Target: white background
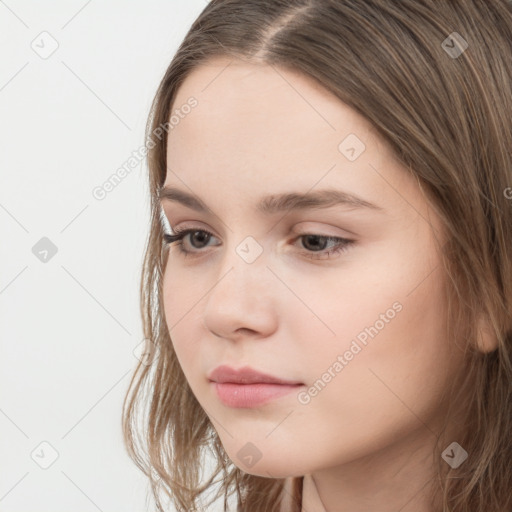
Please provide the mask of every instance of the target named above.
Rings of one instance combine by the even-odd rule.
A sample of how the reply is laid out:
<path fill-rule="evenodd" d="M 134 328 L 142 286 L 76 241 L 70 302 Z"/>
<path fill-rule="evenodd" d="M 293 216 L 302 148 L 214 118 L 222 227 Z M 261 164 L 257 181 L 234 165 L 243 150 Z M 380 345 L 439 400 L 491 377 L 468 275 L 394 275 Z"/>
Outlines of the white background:
<path fill-rule="evenodd" d="M 144 144 L 144 129 L 150 106 L 160 80 L 192 22 L 206 5 L 206 0 L 154 0 L 142 2 L 83 0 L 45 2 L 0 0 L 0 338 L 0 512 L 138 511 L 153 510 L 145 479 L 126 454 L 121 438 L 121 407 L 136 360 L 132 350 L 143 340 L 139 308 L 139 279 L 145 240 L 150 225 L 146 162 L 137 167 L 101 201 L 92 196 L 93 188 L 100 186 Z M 45 236 L 58 248 L 56 254 L 42 262 L 33 252 L 34 246 Z M 56 52 L 44 59 L 30 45 L 49 51 L 58 42 Z M 59 457 L 45 470 L 35 460 L 51 462 L 52 448 Z M 44 30 L 52 36 L 39 36 Z"/>

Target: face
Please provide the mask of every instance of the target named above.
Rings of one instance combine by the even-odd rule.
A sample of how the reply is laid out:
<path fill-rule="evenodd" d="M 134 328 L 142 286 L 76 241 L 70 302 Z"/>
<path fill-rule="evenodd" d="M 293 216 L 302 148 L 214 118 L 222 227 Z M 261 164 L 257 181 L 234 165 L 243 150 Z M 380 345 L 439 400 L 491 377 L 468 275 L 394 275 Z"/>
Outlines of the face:
<path fill-rule="evenodd" d="M 383 450 L 400 439 L 432 435 L 424 425 L 434 426 L 444 411 L 440 399 L 461 359 L 445 333 L 443 277 L 436 239 L 443 243 L 441 224 L 424 197 L 415 179 L 401 166 L 365 119 L 309 78 L 292 71 L 219 58 L 195 70 L 182 84 L 172 109 L 182 113 L 169 132 L 166 186 L 194 196 L 205 205 L 203 211 L 171 194 L 162 198 L 162 209 L 174 232 L 191 229 L 180 242 L 169 244 L 164 280 L 165 318 L 177 357 L 194 395 L 209 416 L 232 462 L 248 473 L 275 477 L 296 476 L 343 464 Z M 220 364 L 237 369 L 247 367 L 296 384 L 287 386 L 271 384 L 215 384 L 208 379 Z M 314 194 L 312 200 L 278 200 L 287 194 Z M 193 96 L 198 101 L 194 109 L 182 108 Z M 327 190 L 333 191 L 327 203 L 317 202 Z"/>

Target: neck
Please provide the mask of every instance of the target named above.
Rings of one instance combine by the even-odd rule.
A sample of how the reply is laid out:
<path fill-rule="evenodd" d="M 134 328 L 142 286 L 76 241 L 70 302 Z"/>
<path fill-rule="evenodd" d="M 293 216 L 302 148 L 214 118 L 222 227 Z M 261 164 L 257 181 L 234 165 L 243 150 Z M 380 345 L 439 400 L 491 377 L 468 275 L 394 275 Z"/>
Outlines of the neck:
<path fill-rule="evenodd" d="M 409 436 L 368 456 L 350 461 L 342 465 L 314 472 L 304 477 L 302 512 L 312 511 L 319 512 L 393 512 L 397 510 L 401 512 L 432 512 L 429 503 L 429 493 L 434 473 L 432 450 L 434 441 L 432 433 L 423 428 Z"/>

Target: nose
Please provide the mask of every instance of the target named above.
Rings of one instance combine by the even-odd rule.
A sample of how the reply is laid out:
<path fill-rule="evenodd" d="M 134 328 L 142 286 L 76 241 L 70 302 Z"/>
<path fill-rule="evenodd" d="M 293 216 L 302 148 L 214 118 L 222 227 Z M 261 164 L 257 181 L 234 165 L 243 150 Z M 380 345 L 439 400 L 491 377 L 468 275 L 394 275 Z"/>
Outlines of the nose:
<path fill-rule="evenodd" d="M 245 337 L 262 338 L 270 336 L 277 328 L 277 318 L 278 312 L 276 287 L 279 282 L 263 262 L 248 264 L 242 260 L 238 261 L 230 258 L 231 266 L 224 270 L 205 299 L 203 313 L 203 324 L 213 334 L 218 337 L 235 341 Z"/>

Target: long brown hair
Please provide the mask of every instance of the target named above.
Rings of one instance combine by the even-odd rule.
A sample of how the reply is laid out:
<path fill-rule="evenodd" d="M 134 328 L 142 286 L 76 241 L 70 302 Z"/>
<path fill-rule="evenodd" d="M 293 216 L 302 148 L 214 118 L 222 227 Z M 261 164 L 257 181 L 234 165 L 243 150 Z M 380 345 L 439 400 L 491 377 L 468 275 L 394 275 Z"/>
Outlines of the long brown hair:
<path fill-rule="evenodd" d="M 372 123 L 375 129 L 419 183 L 441 219 L 448 237 L 442 248 L 452 324 L 450 341 L 467 347 L 467 363 L 461 380 L 450 393 L 451 403 L 462 406 L 463 416 L 457 441 L 470 455 L 460 467 L 452 470 L 440 455 L 452 440 L 440 435 L 435 450 L 437 473 L 432 485 L 432 510 L 447 512 L 501 512 L 512 510 L 512 263 L 512 4 L 505 0 L 212 0 L 194 22 L 168 68 L 156 92 L 147 126 L 151 221 L 141 278 L 141 310 L 144 333 L 152 364 L 138 364 L 123 404 L 123 435 L 130 456 L 149 479 L 158 510 L 162 511 L 161 492 L 182 512 L 199 507 L 203 494 L 218 483 L 217 499 L 236 497 L 238 510 L 278 512 L 285 480 L 259 477 L 244 472 L 231 463 L 210 420 L 194 396 L 179 365 L 164 318 L 162 284 L 166 259 L 158 194 L 166 176 L 166 137 L 161 137 L 162 125 L 168 129 L 177 90 L 192 70 L 216 55 L 296 70 L 312 78 Z M 491 350 L 479 350 L 483 317 L 494 344 Z M 213 454 L 216 466 L 207 480 L 201 483 L 205 453 Z M 300 511 L 301 478 L 294 479 L 295 510 Z M 447 426 L 455 409 L 446 411 Z"/>

